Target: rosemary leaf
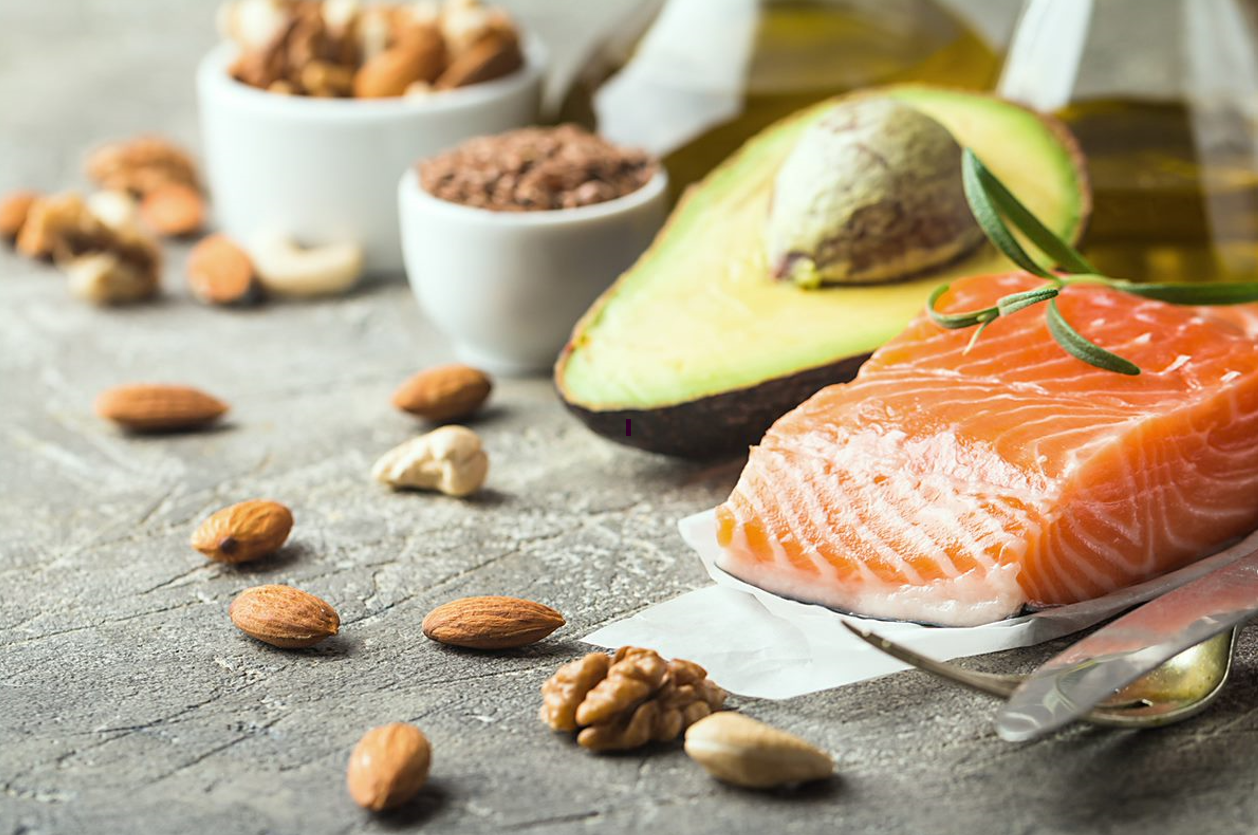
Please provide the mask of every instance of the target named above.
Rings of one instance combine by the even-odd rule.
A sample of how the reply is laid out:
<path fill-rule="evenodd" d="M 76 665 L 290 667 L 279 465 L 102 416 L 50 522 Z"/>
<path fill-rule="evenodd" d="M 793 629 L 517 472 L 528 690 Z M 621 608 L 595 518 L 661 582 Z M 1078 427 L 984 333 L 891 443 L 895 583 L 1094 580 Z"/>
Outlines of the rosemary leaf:
<path fill-rule="evenodd" d="M 964 355 L 968 354 L 975 346 L 981 336 L 988 326 L 998 318 L 998 316 L 994 316 L 979 324 L 962 353 Z"/>
<path fill-rule="evenodd" d="M 1104 349 L 1089 340 L 1076 331 L 1063 317 L 1058 307 L 1056 299 L 1048 301 L 1047 324 L 1050 333 L 1054 339 L 1065 351 L 1084 362 L 1101 369 L 1131 376 L 1140 375 L 1140 368 L 1130 361 Z"/>
<path fill-rule="evenodd" d="M 974 177 L 991 204 L 1033 244 L 1065 271 L 1073 273 L 1096 273 L 1097 271 L 1080 252 L 1048 228 L 1022 203 L 1009 190 L 968 147 L 963 153 L 963 171 L 972 170 Z"/>
<path fill-rule="evenodd" d="M 938 301 L 949 289 L 950 285 L 944 284 L 934 290 L 928 300 L 926 307 L 927 313 L 935 323 L 947 329 L 961 329 L 986 324 L 1001 315 L 998 307 L 990 307 L 977 311 L 954 314 L 946 314 L 938 311 L 934 308 Z"/>
<path fill-rule="evenodd" d="M 1125 293 L 1177 305 L 1226 305 L 1248 303 L 1258 301 L 1258 282 L 1216 283 L 1183 283 L 1141 284 L 1124 281 L 1116 281 L 1110 285 Z"/>
<path fill-rule="evenodd" d="M 979 173 L 980 162 L 970 149 L 966 149 L 963 154 L 962 171 L 964 192 L 975 220 L 992 244 L 1008 258 L 1024 270 L 1045 278 L 1052 278 L 1053 274 L 1041 266 L 1023 249 L 1005 224 L 987 189 L 987 185 Z"/>
<path fill-rule="evenodd" d="M 997 305 L 1001 315 L 1006 316 L 1025 308 L 1056 297 L 1060 291 L 1060 286 L 1050 286 L 1013 294 L 1000 298 Z"/>

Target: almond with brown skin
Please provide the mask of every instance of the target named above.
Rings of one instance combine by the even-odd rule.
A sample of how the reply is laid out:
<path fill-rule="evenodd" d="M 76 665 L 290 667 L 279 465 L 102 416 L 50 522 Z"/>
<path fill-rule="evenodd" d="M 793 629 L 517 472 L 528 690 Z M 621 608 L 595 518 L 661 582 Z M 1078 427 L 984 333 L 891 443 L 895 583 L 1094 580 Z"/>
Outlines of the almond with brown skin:
<path fill-rule="evenodd" d="M 431 611 L 422 621 L 422 631 L 430 639 L 441 643 L 467 648 L 492 650 L 522 647 L 541 640 L 566 623 L 560 612 L 542 604 L 518 598 L 502 596 L 481 596 L 458 599 L 442 605 Z"/>
<path fill-rule="evenodd" d="M 492 381 L 484 372 L 466 365 L 452 364 L 427 369 L 414 375 L 401 384 L 395 391 L 392 398 L 393 405 L 406 412 L 438 422 L 443 422 L 464 418 L 478 410 L 488 398 L 492 390 Z"/>
<path fill-rule="evenodd" d="M 195 188 L 182 183 L 170 183 L 158 187 L 146 193 L 140 202 L 139 213 L 145 224 L 157 234 L 166 237 L 178 237 L 190 235 L 198 231 L 204 223 L 206 210 L 205 200 Z"/>
<path fill-rule="evenodd" d="M 339 615 L 329 604 L 316 596 L 287 585 L 265 585 L 247 589 L 239 594 L 230 605 L 229 616 L 237 628 L 254 639 L 282 648 L 302 648 L 311 646 L 339 632 Z"/>
<path fill-rule="evenodd" d="M 28 190 L 22 190 L 5 195 L 0 201 L 0 238 L 12 242 L 16 239 L 32 205 L 39 199 L 39 193 Z"/>
<path fill-rule="evenodd" d="M 353 82 L 354 95 L 360 98 L 400 97 L 412 83 L 419 81 L 432 82 L 443 72 L 446 60 L 444 42 L 437 27 L 431 24 L 416 24 L 407 28 L 405 35 L 385 51 L 369 59 L 356 72 Z"/>
<path fill-rule="evenodd" d="M 497 27 L 490 30 L 460 55 L 456 56 L 434 82 L 435 90 L 446 90 L 467 86 L 503 77 L 520 69 L 524 61 L 518 38 L 514 31 L 505 27 Z"/>
<path fill-rule="evenodd" d="M 235 304 L 252 300 L 257 294 L 256 274 L 251 258 L 243 249 L 224 234 L 215 234 L 202 239 L 190 251 L 186 269 L 189 288 L 200 301 L 210 304 Z"/>
<path fill-rule="evenodd" d="M 406 723 L 392 723 L 369 730 L 358 743 L 351 755 L 347 771 L 347 785 L 353 800 L 361 806 L 372 811 L 381 811 L 402 805 L 414 797 L 426 783 L 431 763 L 431 746 L 425 735 L 416 726 Z"/>
<path fill-rule="evenodd" d="M 196 529 L 191 538 L 191 546 L 212 560 L 232 564 L 242 563 L 258 559 L 276 551 L 285 543 L 293 524 L 293 515 L 286 506 L 277 502 L 264 500 L 249 500 L 221 509 L 210 516 Z"/>
<path fill-rule="evenodd" d="M 196 429 L 208 426 L 228 411 L 228 405 L 203 391 L 187 386 L 159 384 L 134 384 L 112 388 L 100 394 L 93 405 L 98 415 L 134 432 L 159 432 Z"/>

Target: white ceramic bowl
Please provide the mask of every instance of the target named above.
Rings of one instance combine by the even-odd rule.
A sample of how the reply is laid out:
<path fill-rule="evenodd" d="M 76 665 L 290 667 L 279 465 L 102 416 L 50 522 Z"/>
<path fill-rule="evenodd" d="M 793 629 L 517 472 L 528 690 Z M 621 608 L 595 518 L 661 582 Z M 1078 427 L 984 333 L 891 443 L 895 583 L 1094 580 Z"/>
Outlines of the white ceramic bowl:
<path fill-rule="evenodd" d="M 436 198 L 421 188 L 415 170 L 407 170 L 397 187 L 407 276 L 417 300 L 433 323 L 452 340 L 457 354 L 466 362 L 500 374 L 523 374 L 549 371 L 573 326 L 589 306 L 649 246 L 667 214 L 667 176 L 662 170 L 637 191 L 607 202 L 579 208 L 529 212 L 499 212 L 464 206 Z"/>
<path fill-rule="evenodd" d="M 399 173 L 418 158 L 428 156 L 468 138 L 532 124 L 536 121 L 546 57 L 536 39 L 525 39 L 525 66 L 511 76 L 426 97 L 371 100 L 325 99 L 277 95 L 235 81 L 226 72 L 236 52 L 231 44 L 222 44 L 203 59 L 197 73 L 203 147 L 216 218 L 224 232 L 247 244 L 263 236 L 282 234 L 308 245 L 353 240 L 363 245 L 367 271 L 400 271 L 402 264 L 394 191 Z"/>

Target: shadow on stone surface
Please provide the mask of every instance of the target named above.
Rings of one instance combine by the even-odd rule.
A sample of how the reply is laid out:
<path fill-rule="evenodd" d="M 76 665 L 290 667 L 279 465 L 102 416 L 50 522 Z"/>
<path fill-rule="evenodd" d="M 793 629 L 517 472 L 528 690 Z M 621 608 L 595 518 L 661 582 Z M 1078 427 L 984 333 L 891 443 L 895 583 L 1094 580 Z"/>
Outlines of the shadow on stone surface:
<path fill-rule="evenodd" d="M 210 425 L 193 428 L 130 430 L 120 428 L 116 430 L 117 436 L 128 441 L 141 442 L 155 442 L 168 443 L 172 440 L 183 436 L 196 437 L 204 437 L 236 431 L 239 428 L 235 422 L 229 419 L 224 419 Z"/>
<path fill-rule="evenodd" d="M 375 819 L 382 829 L 393 831 L 413 829 L 421 827 L 440 811 L 447 799 L 447 793 L 437 781 L 430 781 L 414 799 L 398 808 L 374 815 Z"/>

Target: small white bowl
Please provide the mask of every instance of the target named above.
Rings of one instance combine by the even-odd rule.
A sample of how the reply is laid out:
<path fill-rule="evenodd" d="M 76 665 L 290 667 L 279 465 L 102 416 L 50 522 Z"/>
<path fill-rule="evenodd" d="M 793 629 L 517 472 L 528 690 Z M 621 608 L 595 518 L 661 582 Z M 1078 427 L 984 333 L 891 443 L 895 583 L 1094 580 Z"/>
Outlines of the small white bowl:
<path fill-rule="evenodd" d="M 578 319 L 600 294 L 646 250 L 667 215 L 667 176 L 662 170 L 635 192 L 606 202 L 578 208 L 527 212 L 499 212 L 447 202 L 424 191 L 414 169 L 407 171 L 397 186 L 407 276 L 417 300 L 435 326 L 452 340 L 457 354 L 466 362 L 499 374 L 525 374 L 549 371 Z"/>
<path fill-rule="evenodd" d="M 426 97 L 367 100 L 326 99 L 277 95 L 235 81 L 227 72 L 237 50 L 230 44 L 221 44 L 202 60 L 197 73 L 203 147 L 216 218 L 224 232 L 248 245 L 261 237 L 281 235 L 309 245 L 353 240 L 363 246 L 367 271 L 397 271 L 403 267 L 394 194 L 398 174 L 417 158 L 431 155 L 473 136 L 497 133 L 536 122 L 547 55 L 535 38 L 525 38 L 525 66 L 510 76 Z"/>

